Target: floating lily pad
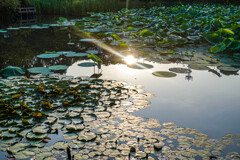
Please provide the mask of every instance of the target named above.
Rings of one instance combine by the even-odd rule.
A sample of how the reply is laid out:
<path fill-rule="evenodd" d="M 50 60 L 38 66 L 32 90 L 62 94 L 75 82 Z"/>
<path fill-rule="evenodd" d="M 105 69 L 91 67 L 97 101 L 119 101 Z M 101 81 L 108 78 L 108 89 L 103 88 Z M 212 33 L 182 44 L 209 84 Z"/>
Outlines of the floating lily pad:
<path fill-rule="evenodd" d="M 60 56 L 59 54 L 41 54 L 36 56 L 39 58 L 47 59 L 50 58 L 48 59 L 52 58 L 56 58 Z"/>
<path fill-rule="evenodd" d="M 191 73 L 191 70 L 190 69 L 182 68 L 169 68 L 169 71 L 177 73 Z"/>
<path fill-rule="evenodd" d="M 21 28 L 7 28 L 7 30 L 19 30 Z"/>
<path fill-rule="evenodd" d="M 32 133 L 38 134 L 42 134 L 47 133 L 49 129 L 45 126 L 39 126 L 35 128 L 34 127 L 32 131 L 34 132 Z"/>
<path fill-rule="evenodd" d="M 39 159 L 44 159 L 53 155 L 53 153 L 51 152 L 41 152 L 43 153 L 38 153 L 36 156 L 36 160 L 38 159 L 41 160 Z"/>
<path fill-rule="evenodd" d="M 45 67 L 34 67 L 32 68 L 26 69 L 31 73 L 47 73 L 51 70 Z"/>
<path fill-rule="evenodd" d="M 233 67 L 221 66 L 217 68 L 222 72 L 228 72 L 235 73 L 239 71 L 239 70 Z"/>
<path fill-rule="evenodd" d="M 64 142 L 58 142 L 54 144 L 53 147 L 54 148 L 58 150 L 65 150 L 68 146 L 68 144 Z"/>
<path fill-rule="evenodd" d="M 96 63 L 90 62 L 85 62 L 78 64 L 78 66 L 83 67 L 91 67 L 96 65 Z"/>
<path fill-rule="evenodd" d="M 74 53 L 72 54 L 67 54 L 64 56 L 69 57 L 83 57 L 89 55 L 86 53 Z"/>
<path fill-rule="evenodd" d="M 77 52 L 69 51 L 60 51 L 55 54 L 62 55 L 75 54 Z"/>
<path fill-rule="evenodd" d="M 196 70 L 209 70 L 209 67 L 205 66 L 207 65 L 199 64 L 191 64 L 187 66 L 190 68 Z"/>
<path fill-rule="evenodd" d="M 51 70 L 55 70 L 53 71 L 61 70 L 65 70 L 69 67 L 65 65 L 55 65 L 53 66 L 47 67 Z"/>
<path fill-rule="evenodd" d="M 46 134 L 35 134 L 31 132 L 29 132 L 26 137 L 29 139 L 34 140 L 39 140 L 43 139 L 48 135 Z"/>
<path fill-rule="evenodd" d="M 12 153 L 16 153 L 20 151 L 26 149 L 24 148 L 30 145 L 29 143 L 18 143 L 14 145 L 9 148 L 8 151 L 10 151 Z"/>
<path fill-rule="evenodd" d="M 14 155 L 16 157 L 14 158 L 21 159 L 26 159 L 30 157 L 30 155 L 27 155 L 23 153 L 20 152 Z"/>
<path fill-rule="evenodd" d="M 80 39 L 81 42 L 97 42 L 97 40 L 93 39 Z"/>
<path fill-rule="evenodd" d="M 126 65 L 130 68 L 137 69 L 149 69 L 153 68 L 153 65 L 148 64 L 144 63 L 137 62 L 137 63 L 130 64 Z"/>
<path fill-rule="evenodd" d="M 84 125 L 83 124 L 80 124 L 76 125 L 67 125 L 65 126 L 67 130 L 71 131 L 75 131 L 82 130 L 84 129 Z"/>
<path fill-rule="evenodd" d="M 0 33 L 7 33 L 7 31 L 3 30 L 0 29 Z"/>
<path fill-rule="evenodd" d="M 96 138 L 96 134 L 92 132 L 87 132 L 83 133 L 80 133 L 78 136 L 78 140 L 83 141 L 90 141 L 95 139 Z"/>
<path fill-rule="evenodd" d="M 168 78 L 177 76 L 178 75 L 172 72 L 162 71 L 158 71 L 151 73 L 155 76 L 159 77 L 163 77 Z"/>
<path fill-rule="evenodd" d="M 91 54 L 98 54 L 98 50 L 90 50 L 86 51 L 86 53 Z"/>

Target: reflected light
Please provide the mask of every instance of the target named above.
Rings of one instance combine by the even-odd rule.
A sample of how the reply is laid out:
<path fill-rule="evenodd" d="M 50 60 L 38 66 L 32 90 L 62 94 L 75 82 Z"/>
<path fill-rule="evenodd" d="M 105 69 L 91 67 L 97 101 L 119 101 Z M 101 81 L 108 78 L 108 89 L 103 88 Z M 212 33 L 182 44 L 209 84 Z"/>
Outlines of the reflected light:
<path fill-rule="evenodd" d="M 124 61 L 128 64 L 132 64 L 138 61 L 137 60 L 136 58 L 135 58 L 131 55 L 126 57 L 125 56 Z"/>

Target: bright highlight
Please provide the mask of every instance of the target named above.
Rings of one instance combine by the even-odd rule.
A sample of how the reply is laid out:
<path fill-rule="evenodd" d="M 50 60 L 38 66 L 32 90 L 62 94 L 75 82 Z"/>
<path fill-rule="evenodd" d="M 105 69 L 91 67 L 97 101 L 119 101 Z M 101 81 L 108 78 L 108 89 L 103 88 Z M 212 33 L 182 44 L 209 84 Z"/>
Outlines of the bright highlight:
<path fill-rule="evenodd" d="M 132 64 L 136 62 L 137 62 L 136 58 L 135 58 L 131 55 L 132 56 L 128 56 L 124 58 L 124 61 L 128 64 Z"/>

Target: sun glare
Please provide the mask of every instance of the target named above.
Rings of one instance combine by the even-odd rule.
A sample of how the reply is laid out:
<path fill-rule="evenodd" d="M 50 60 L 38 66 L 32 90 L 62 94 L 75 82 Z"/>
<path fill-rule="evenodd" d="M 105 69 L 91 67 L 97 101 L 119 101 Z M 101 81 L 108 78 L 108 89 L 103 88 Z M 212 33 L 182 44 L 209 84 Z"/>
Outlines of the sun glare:
<path fill-rule="evenodd" d="M 138 61 L 137 60 L 136 58 L 135 58 L 131 55 L 126 57 L 125 56 L 124 61 L 128 64 L 132 64 Z"/>

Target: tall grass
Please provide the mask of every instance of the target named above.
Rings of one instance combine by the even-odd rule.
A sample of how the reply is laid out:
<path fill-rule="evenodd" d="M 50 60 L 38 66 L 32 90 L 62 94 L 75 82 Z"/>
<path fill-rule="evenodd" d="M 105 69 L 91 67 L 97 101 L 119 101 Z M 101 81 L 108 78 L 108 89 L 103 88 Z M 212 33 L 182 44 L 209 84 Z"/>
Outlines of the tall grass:
<path fill-rule="evenodd" d="M 127 2 L 129 2 L 128 6 L 130 7 L 128 8 L 133 8 L 148 7 L 153 6 L 154 2 L 144 2 L 137 0 L 26 0 L 29 5 L 32 5 L 36 7 L 38 14 L 59 15 L 66 15 L 70 16 L 75 15 L 86 15 L 88 11 L 89 12 L 98 12 L 115 11 L 119 10 L 123 8 L 126 8 L 127 4 Z"/>

